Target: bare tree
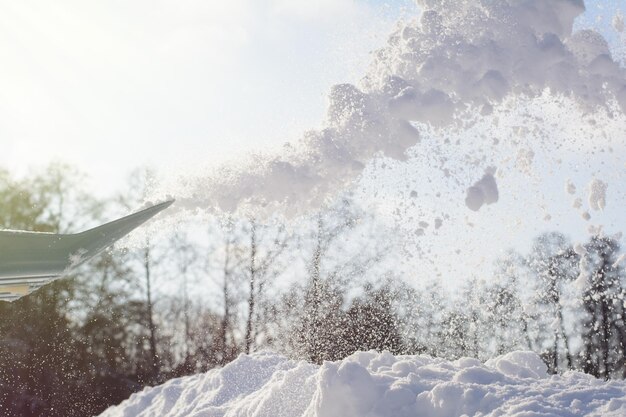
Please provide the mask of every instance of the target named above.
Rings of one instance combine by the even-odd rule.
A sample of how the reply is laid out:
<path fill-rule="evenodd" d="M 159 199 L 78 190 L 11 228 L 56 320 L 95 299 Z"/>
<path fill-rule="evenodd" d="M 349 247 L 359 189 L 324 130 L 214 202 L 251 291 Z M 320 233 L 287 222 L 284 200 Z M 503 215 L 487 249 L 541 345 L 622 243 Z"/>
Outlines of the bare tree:
<path fill-rule="evenodd" d="M 255 341 L 258 335 L 258 330 L 257 325 L 261 320 L 257 311 L 258 305 L 262 299 L 268 278 L 273 271 L 275 273 L 278 267 L 276 263 L 277 259 L 283 252 L 287 246 L 288 238 L 284 225 L 279 225 L 272 227 L 265 225 L 261 227 L 253 217 L 249 222 L 249 228 L 250 240 L 248 264 L 248 276 L 249 290 L 247 303 L 248 309 L 247 314 L 245 336 L 245 354 L 250 353 L 254 346 Z M 263 241 L 263 236 L 259 236 L 259 230 L 263 231 L 265 236 L 274 235 L 270 242 Z"/>
<path fill-rule="evenodd" d="M 195 366 L 192 362 L 194 354 L 190 345 L 193 338 L 191 322 L 192 318 L 192 301 L 190 297 L 190 290 L 191 270 L 198 258 L 198 253 L 194 244 L 190 240 L 188 233 L 182 231 L 188 229 L 180 229 L 175 232 L 170 240 L 169 251 L 172 255 L 167 258 L 174 259 L 177 267 L 177 272 L 180 278 L 181 306 L 183 322 L 183 345 L 182 358 L 183 356 L 182 372 L 188 373 L 194 370 Z"/>
<path fill-rule="evenodd" d="M 155 253 L 156 247 L 148 235 L 146 235 L 143 248 L 135 253 L 135 258 L 140 270 L 139 274 L 143 282 L 145 298 L 145 320 L 144 325 L 147 329 L 148 351 L 147 376 L 148 382 L 155 383 L 161 381 L 161 363 L 159 358 L 157 342 L 157 327 L 155 321 L 154 302 L 155 304 L 154 283 L 154 277 L 153 273 L 157 263 Z M 127 210 L 132 209 L 141 204 L 148 192 L 154 180 L 154 173 L 145 168 L 136 170 L 130 177 L 129 182 L 132 191 L 126 195 L 122 195 L 118 197 L 118 203 Z"/>
<path fill-rule="evenodd" d="M 562 303 L 564 287 L 575 278 L 578 261 L 578 256 L 574 251 L 564 235 L 554 232 L 542 234 L 535 239 L 531 253 L 526 260 L 527 265 L 537 275 L 539 287 L 537 293 L 540 302 L 548 311 L 554 325 L 551 326 L 553 343 L 550 356 L 553 362 L 549 365 L 556 373 L 559 368 L 560 359 L 559 352 L 564 351 L 565 365 L 566 369 L 573 369 L 573 357 L 569 337 L 565 329 L 565 321 L 564 308 Z"/>
<path fill-rule="evenodd" d="M 223 260 L 221 272 L 221 294 L 223 311 L 221 317 L 218 336 L 214 348 L 213 346 L 216 364 L 223 365 L 234 359 L 238 351 L 236 343 L 233 333 L 235 325 L 234 320 L 234 309 L 236 302 L 234 299 L 232 288 L 235 284 L 236 275 L 234 271 L 239 265 L 237 252 L 235 226 L 231 215 L 229 215 L 223 223 L 222 227 L 224 231 L 223 256 Z"/>

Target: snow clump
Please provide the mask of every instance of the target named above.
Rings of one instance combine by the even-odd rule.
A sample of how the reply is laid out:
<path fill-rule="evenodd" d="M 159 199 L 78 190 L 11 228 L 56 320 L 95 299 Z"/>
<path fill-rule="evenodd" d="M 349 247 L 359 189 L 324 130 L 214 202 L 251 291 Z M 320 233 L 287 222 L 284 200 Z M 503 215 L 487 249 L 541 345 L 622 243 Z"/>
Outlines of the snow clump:
<path fill-rule="evenodd" d="M 606 192 L 608 185 L 604 182 L 598 179 L 594 179 L 589 183 L 588 188 L 589 193 L 588 198 L 588 202 L 590 206 L 593 210 L 599 211 L 603 210 L 606 206 Z"/>
<path fill-rule="evenodd" d="M 499 198 L 499 194 L 497 184 L 495 178 L 494 179 L 495 169 L 490 168 L 485 173 L 482 178 L 473 185 L 467 189 L 466 202 L 467 207 L 474 211 L 478 211 L 484 204 L 492 204 L 497 202 Z"/>
<path fill-rule="evenodd" d="M 624 20 L 624 18 L 622 14 L 618 12 L 619 13 L 615 14 L 612 20 L 612 24 L 615 30 L 620 33 L 624 32 L 624 31 L 626 27 Z"/>

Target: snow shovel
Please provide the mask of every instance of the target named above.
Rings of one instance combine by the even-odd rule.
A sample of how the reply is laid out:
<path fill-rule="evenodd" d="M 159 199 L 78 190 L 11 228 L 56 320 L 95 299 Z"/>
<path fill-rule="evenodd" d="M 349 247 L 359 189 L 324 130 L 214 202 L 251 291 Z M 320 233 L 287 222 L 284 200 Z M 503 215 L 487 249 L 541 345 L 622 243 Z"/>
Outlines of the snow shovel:
<path fill-rule="evenodd" d="M 166 201 L 130 215 L 81 233 L 73 234 L 59 234 L 4 230 L 0 230 L 0 300 L 13 301 L 34 291 L 46 284 L 58 278 L 65 276 L 75 268 L 89 260 L 173 203 L 173 201 Z"/>

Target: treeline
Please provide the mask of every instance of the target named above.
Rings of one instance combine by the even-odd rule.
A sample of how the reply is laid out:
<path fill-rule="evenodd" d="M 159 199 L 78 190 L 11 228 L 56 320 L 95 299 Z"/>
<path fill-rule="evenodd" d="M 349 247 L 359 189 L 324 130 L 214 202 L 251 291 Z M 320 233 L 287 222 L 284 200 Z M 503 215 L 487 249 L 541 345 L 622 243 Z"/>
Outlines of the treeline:
<path fill-rule="evenodd" d="M 396 249 L 385 244 L 373 221 L 347 201 L 341 201 L 295 229 L 250 218 L 195 218 L 171 230 L 165 238 L 148 238 L 140 248 L 106 253 L 70 277 L 57 281 L 13 303 L 0 303 L 0 407 L 6 416 L 81 416 L 97 414 L 147 385 L 225 365 L 240 354 L 269 349 L 317 363 L 342 358 L 358 350 L 382 349 L 397 354 L 427 354 L 449 358 L 469 356 L 485 359 L 517 348 L 538 351 L 554 373 L 574 368 L 603 378 L 623 378 L 626 371 L 624 348 L 626 341 L 624 294 L 626 278 L 616 238 L 595 236 L 584 245 L 572 246 L 562 234 L 550 233 L 537 237 L 529 254 L 508 253 L 485 278 L 462 280 L 466 283 L 453 295 L 436 281 L 396 276 L 392 268 Z M 103 202 L 86 191 L 81 174 L 66 166 L 54 165 L 38 174 L 18 181 L 0 170 L 0 220 L 2 227 L 53 232 L 73 232 L 112 218 L 104 214 L 138 207 L 145 181 L 134 182 L 132 193 Z"/>

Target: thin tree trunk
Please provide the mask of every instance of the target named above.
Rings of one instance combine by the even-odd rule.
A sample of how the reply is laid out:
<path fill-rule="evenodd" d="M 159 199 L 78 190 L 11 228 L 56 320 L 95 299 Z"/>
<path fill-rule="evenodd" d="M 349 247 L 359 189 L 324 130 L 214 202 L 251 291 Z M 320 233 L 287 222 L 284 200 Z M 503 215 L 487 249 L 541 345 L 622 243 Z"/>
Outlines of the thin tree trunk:
<path fill-rule="evenodd" d="M 560 300 L 557 300 L 558 317 L 560 326 L 560 335 L 564 343 L 566 351 L 566 357 L 568 370 L 573 370 L 573 361 L 570 348 L 569 339 L 566 334 L 563 321 L 564 319 L 561 305 L 560 304 Z"/>
<path fill-rule="evenodd" d="M 190 321 L 189 308 L 190 306 L 188 293 L 187 276 L 186 272 L 188 267 L 184 266 L 182 271 L 183 279 L 183 308 L 185 331 L 185 357 L 184 361 L 185 365 L 187 371 L 191 371 L 190 357 L 190 353 L 189 342 L 191 338 L 190 325 Z"/>
<path fill-rule="evenodd" d="M 223 270 L 223 296 L 224 310 L 220 328 L 219 340 L 221 353 L 220 362 L 221 366 L 225 364 L 230 360 L 230 353 L 227 346 L 227 336 L 230 325 L 230 292 L 229 288 L 230 272 L 230 260 L 231 240 L 231 236 L 227 235 L 225 250 L 225 256 Z M 228 233 L 232 233 L 231 229 Z"/>
<path fill-rule="evenodd" d="M 556 329 L 554 333 L 553 355 L 553 359 L 552 370 L 555 374 L 558 373 L 558 332 Z"/>
<path fill-rule="evenodd" d="M 626 365 L 624 362 L 626 355 L 626 331 L 625 327 L 626 323 L 626 307 L 625 309 L 622 303 L 620 323 L 614 323 L 614 325 L 618 331 L 620 335 L 620 340 L 622 352 L 622 379 L 626 378 Z M 622 290 L 622 297 L 624 294 L 624 290 Z"/>
<path fill-rule="evenodd" d="M 310 298 L 311 306 L 311 313 L 309 329 L 306 329 L 309 342 L 307 348 L 310 350 L 309 355 L 312 363 L 321 363 L 321 347 L 319 344 L 319 330 L 321 324 L 319 321 L 319 306 L 320 302 L 319 298 L 321 269 L 322 247 L 322 236 L 323 224 L 321 214 L 318 218 L 318 238 L 312 261 L 311 278 L 312 287 L 311 289 L 312 293 Z"/>
<path fill-rule="evenodd" d="M 151 289 L 151 276 L 150 253 L 150 249 L 149 242 L 147 242 L 145 251 L 144 262 L 146 284 L 147 296 L 147 313 L 150 337 L 149 341 L 150 345 L 150 353 L 152 377 L 154 382 L 158 381 L 160 372 L 156 343 L 156 327 L 153 318 L 153 307 Z"/>
<path fill-rule="evenodd" d="M 253 333 L 253 328 L 254 312 L 256 300 L 256 278 L 257 272 L 255 263 L 256 259 L 257 244 L 256 243 L 256 227 L 255 220 L 251 219 L 251 234 L 250 257 L 249 274 L 250 272 L 249 291 L 250 291 L 248 301 L 248 316 L 246 329 L 245 346 L 245 353 L 249 354 L 251 350 L 254 338 Z"/>
<path fill-rule="evenodd" d="M 604 376 L 605 380 L 608 380 L 610 376 L 609 361 L 609 350 L 610 328 L 610 324 L 609 322 L 607 301 L 603 295 L 601 308 L 602 312 L 603 327 L 602 344 L 602 355 L 604 371 Z"/>
<path fill-rule="evenodd" d="M 524 337 L 525 337 L 528 348 L 530 351 L 534 351 L 534 349 L 532 341 L 530 337 L 529 330 L 529 323 L 527 318 L 525 314 L 524 313 L 522 318 L 523 324 L 523 329 Z"/>

